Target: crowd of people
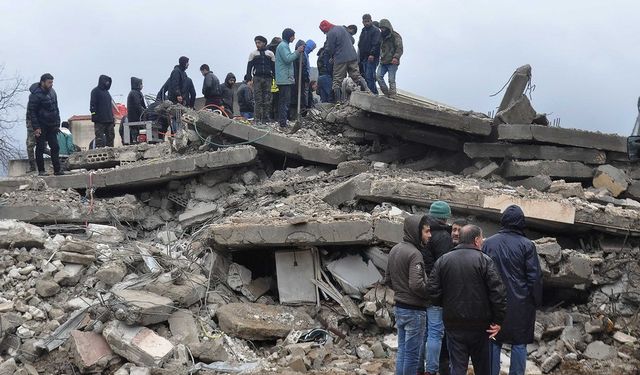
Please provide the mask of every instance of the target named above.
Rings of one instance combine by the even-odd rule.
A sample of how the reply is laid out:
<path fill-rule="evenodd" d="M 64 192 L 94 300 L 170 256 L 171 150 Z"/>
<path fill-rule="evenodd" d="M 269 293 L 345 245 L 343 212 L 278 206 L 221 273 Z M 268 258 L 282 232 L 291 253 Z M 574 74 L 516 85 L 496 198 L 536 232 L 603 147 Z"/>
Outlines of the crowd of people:
<path fill-rule="evenodd" d="M 317 101 L 337 103 L 346 99 L 355 86 L 364 91 L 378 95 L 377 82 L 383 94 L 390 97 L 396 95 L 396 74 L 403 51 L 402 37 L 393 28 L 389 20 L 373 21 L 371 15 L 362 15 L 362 28 L 356 49 L 354 37 L 358 29 L 357 25 L 340 26 L 323 19 L 318 28 L 326 35 L 326 40 L 317 53 L 318 80 L 311 80 L 310 56 L 317 46 L 313 40 L 299 40 L 292 52 L 290 45 L 296 38 L 295 31 L 290 28 L 284 29 L 280 37 L 273 37 L 269 43 L 261 34 L 254 38 L 256 48 L 249 55 L 243 81 L 234 96 L 235 75 L 229 72 L 222 83 L 205 62 L 199 69 L 203 77 L 202 92 L 205 99 L 205 106 L 233 118 L 236 97 L 240 116 L 259 124 L 277 120 L 280 129 L 286 129 L 289 121 L 305 114 Z M 38 170 L 39 174 L 45 174 L 43 155 L 47 142 L 55 174 L 62 174 L 57 138 L 61 131 L 57 96 L 53 87 L 53 76 L 47 72 L 31 89 L 27 113 L 27 147 L 31 171 Z M 90 106 L 91 118 L 95 128 L 95 138 L 92 142 L 93 147 L 113 147 L 115 136 L 114 102 L 109 92 L 112 82 L 109 76 L 100 74 L 97 86 L 91 91 Z M 196 92 L 193 80 L 188 76 L 189 58 L 182 55 L 157 94 L 156 101 L 166 100 L 192 108 L 196 105 Z M 127 99 L 127 122 L 139 122 L 148 111 L 142 92 L 143 79 L 131 76 L 131 90 Z M 123 137 L 123 128 L 121 124 L 119 136 Z M 388 73 L 388 83 L 384 82 Z"/>
<path fill-rule="evenodd" d="M 470 357 L 476 375 L 500 375 L 500 353 L 503 344 L 511 344 L 510 375 L 525 375 L 527 354 L 526 345 L 534 341 L 535 309 L 542 304 L 542 275 L 535 245 L 524 235 L 525 217 L 521 208 L 515 204 L 506 208 L 501 219 L 501 231 L 485 240 L 482 229 L 459 219 L 450 225 L 451 209 L 445 201 L 437 201 L 431 204 L 428 215 L 412 215 L 404 220 L 404 240 L 391 249 L 384 282 L 395 291 L 395 312 L 398 335 L 398 348 L 396 362 L 396 375 L 437 374 L 466 375 Z"/>

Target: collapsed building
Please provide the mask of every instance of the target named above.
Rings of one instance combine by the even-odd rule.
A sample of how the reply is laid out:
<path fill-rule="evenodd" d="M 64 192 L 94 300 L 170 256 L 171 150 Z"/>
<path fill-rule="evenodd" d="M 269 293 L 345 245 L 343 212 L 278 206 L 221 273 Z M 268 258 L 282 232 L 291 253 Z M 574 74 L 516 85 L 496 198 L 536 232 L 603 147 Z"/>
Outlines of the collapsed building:
<path fill-rule="evenodd" d="M 640 166 L 626 159 L 626 140 L 620 136 L 549 126 L 544 114 L 538 114 L 523 93 L 531 73 L 527 66 L 517 69 L 494 118 L 402 93 L 395 100 L 353 92 L 347 104 L 323 105 L 312 111 L 297 132 L 285 133 L 204 111 L 193 111 L 177 106 L 162 107 L 168 113 L 180 112 L 183 130 L 166 142 L 99 149 L 73 154 L 68 163 L 73 171 L 65 176 L 4 178 L 0 182 L 0 374 L 48 374 L 103 373 L 115 374 L 274 373 L 393 374 L 397 338 L 394 334 L 393 291 L 380 284 L 385 271 L 388 250 L 402 239 L 402 223 L 407 214 L 426 213 L 433 200 L 446 200 L 455 216 L 480 225 L 488 236 L 497 231 L 501 210 L 514 203 L 522 207 L 527 218 L 527 233 L 536 243 L 544 277 L 544 305 L 537 314 L 534 344 L 529 345 L 528 374 L 637 374 L 639 361 L 640 266 Z M 505 347 L 502 363 L 508 369 L 509 350 Z"/>

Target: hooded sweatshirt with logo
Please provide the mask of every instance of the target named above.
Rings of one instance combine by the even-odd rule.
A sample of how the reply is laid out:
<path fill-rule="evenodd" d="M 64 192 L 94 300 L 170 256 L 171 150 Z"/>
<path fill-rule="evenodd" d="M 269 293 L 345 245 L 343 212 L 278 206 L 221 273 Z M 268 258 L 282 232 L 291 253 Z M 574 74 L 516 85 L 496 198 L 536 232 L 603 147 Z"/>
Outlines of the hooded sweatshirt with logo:
<path fill-rule="evenodd" d="M 113 107 L 112 102 L 112 98 L 109 92 L 111 86 L 112 80 L 109 76 L 104 75 L 100 75 L 97 86 L 91 91 L 90 106 L 90 110 L 92 117 L 92 121 L 95 123 L 114 123 Z"/>

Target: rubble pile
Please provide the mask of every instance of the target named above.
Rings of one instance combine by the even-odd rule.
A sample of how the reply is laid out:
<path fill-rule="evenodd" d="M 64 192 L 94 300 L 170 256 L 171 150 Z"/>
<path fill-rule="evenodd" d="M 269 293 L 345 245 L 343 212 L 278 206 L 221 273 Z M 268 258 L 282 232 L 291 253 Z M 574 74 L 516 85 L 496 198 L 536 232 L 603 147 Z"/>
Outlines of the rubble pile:
<path fill-rule="evenodd" d="M 0 182 L 0 374 L 163 374 L 268 373 L 393 374 L 396 349 L 393 291 L 381 284 L 390 248 L 403 239 L 403 220 L 408 214 L 425 213 L 435 199 L 449 202 L 454 216 L 481 225 L 487 236 L 497 231 L 501 211 L 510 204 L 520 204 L 527 218 L 527 235 L 536 242 L 544 280 L 544 303 L 537 316 L 534 344 L 529 345 L 528 374 L 635 374 L 640 364 L 640 265 L 640 204 L 636 199 L 640 168 L 622 159 L 618 137 L 547 126 L 523 93 L 531 73 L 524 67 L 516 71 L 495 119 L 402 93 L 395 99 L 352 93 L 349 105 L 322 106 L 312 112 L 295 133 L 279 132 L 270 125 L 256 126 L 208 112 L 167 106 L 162 110 L 182 112 L 183 129 L 176 137 L 160 144 L 99 149 L 73 155 L 71 172 L 64 176 L 6 178 Z M 509 347 L 503 349 L 503 370 L 508 369 Z"/>

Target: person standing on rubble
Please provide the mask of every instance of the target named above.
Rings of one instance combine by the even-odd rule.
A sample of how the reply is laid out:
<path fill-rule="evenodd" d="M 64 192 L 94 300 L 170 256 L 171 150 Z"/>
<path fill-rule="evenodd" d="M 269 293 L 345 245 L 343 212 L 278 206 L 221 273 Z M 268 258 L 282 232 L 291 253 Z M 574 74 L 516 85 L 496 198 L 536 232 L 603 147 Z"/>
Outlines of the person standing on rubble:
<path fill-rule="evenodd" d="M 46 73 L 41 76 L 39 86 L 34 89 L 30 94 L 28 100 L 27 111 L 36 141 L 35 157 L 38 171 L 40 176 L 45 175 L 44 159 L 43 156 L 45 149 L 45 142 L 48 143 L 50 150 L 50 155 L 54 171 L 54 175 L 63 175 L 60 164 L 59 155 L 59 148 L 57 140 L 57 134 L 60 124 L 60 117 L 56 93 L 53 89 L 53 82 L 54 78 L 50 73 Z"/>
<path fill-rule="evenodd" d="M 35 148 L 37 143 L 30 117 L 31 117 L 27 107 L 26 120 L 27 135 L 26 142 L 26 147 L 27 155 L 29 163 L 29 172 L 34 172 L 38 169 L 36 167 Z M 39 81 L 31 85 L 28 92 L 33 93 L 40 85 Z"/>
<path fill-rule="evenodd" d="M 215 74 L 211 71 L 209 65 L 203 63 L 200 67 L 200 71 L 204 78 L 203 82 L 202 93 L 205 98 L 205 106 L 213 105 L 214 106 L 220 107 L 224 104 L 222 103 L 221 86 L 219 80 Z M 216 109 L 215 107 L 212 109 Z"/>
<path fill-rule="evenodd" d="M 131 90 L 128 95 L 127 100 L 128 122 L 137 122 L 142 121 L 142 115 L 146 109 L 146 104 L 143 95 L 141 91 L 143 87 L 143 83 L 142 79 L 135 77 L 131 77 L 130 80 Z"/>
<path fill-rule="evenodd" d="M 345 77 L 349 75 L 354 82 L 360 86 L 361 91 L 369 91 L 365 80 L 360 74 L 358 66 L 358 56 L 353 45 L 354 41 L 353 36 L 349 33 L 345 27 L 332 25 L 328 20 L 323 20 L 320 24 L 319 28 L 327 36 L 325 48 L 326 52 L 333 61 L 334 65 L 332 84 L 332 88 L 336 102 L 342 102 L 342 84 Z"/>
<path fill-rule="evenodd" d="M 238 89 L 237 95 L 238 97 L 238 104 L 241 116 L 248 120 L 255 118 L 254 117 L 254 112 L 255 104 L 254 97 L 253 84 L 251 75 L 246 75 L 243 82 Z"/>
<path fill-rule="evenodd" d="M 175 104 L 181 104 L 185 105 L 186 90 L 186 80 L 187 76 L 186 71 L 189 65 L 189 58 L 185 56 L 181 56 L 178 61 L 180 63 L 174 67 L 167 82 L 168 99 Z"/>
<path fill-rule="evenodd" d="M 516 205 L 511 205 L 505 209 L 501 219 L 502 229 L 496 234 L 486 240 L 482 249 L 494 262 L 501 275 L 507 290 L 507 307 L 503 328 L 491 345 L 492 365 L 492 375 L 498 375 L 500 371 L 500 353 L 503 344 L 511 344 L 511 357 L 509 375 L 523 375 L 525 371 L 527 355 L 526 345 L 534 341 L 534 328 L 536 316 L 536 308 L 542 304 L 542 275 L 535 244 L 524 235 L 525 217 L 521 208 Z"/>
<path fill-rule="evenodd" d="M 399 33 L 394 30 L 392 25 L 388 19 L 381 19 L 380 24 L 381 35 L 382 39 L 380 49 L 380 63 L 376 75 L 376 79 L 381 90 L 385 96 L 392 97 L 397 94 L 396 81 L 396 74 L 400 63 L 400 59 L 403 53 L 403 43 L 402 38 Z M 384 80 L 384 76 L 388 73 L 389 87 Z"/>
<path fill-rule="evenodd" d="M 278 119 L 279 105 L 279 89 L 276 83 L 276 69 L 274 63 L 274 78 L 272 79 L 271 90 L 271 101 L 270 120 L 276 121 Z M 267 50 L 273 52 L 275 60 L 275 55 L 278 47 L 282 40 L 280 37 L 273 37 L 271 41 L 267 46 Z"/>
<path fill-rule="evenodd" d="M 90 104 L 90 111 L 94 128 L 96 144 L 96 148 L 107 147 L 113 147 L 115 136 L 115 121 L 113 113 L 113 101 L 109 91 L 113 80 L 108 76 L 100 74 L 97 86 L 91 91 Z"/>
<path fill-rule="evenodd" d="M 428 303 L 427 284 L 423 257 L 419 249 L 422 243 L 427 243 L 431 237 L 430 229 L 425 216 L 411 215 L 404 220 L 404 236 L 403 241 L 392 248 L 389 255 L 387 269 L 385 273 L 384 283 L 395 292 L 395 311 L 398 340 L 398 348 L 396 358 L 396 375 L 415 375 L 419 366 L 419 358 L 424 347 L 423 340 L 426 321 L 426 308 Z"/>
<path fill-rule="evenodd" d="M 189 108 L 193 109 L 195 106 L 196 96 L 196 92 L 195 87 L 191 78 L 187 76 L 185 82 L 186 87 L 184 93 L 185 91 L 186 96 L 184 100 L 185 104 L 184 105 Z"/>
<path fill-rule="evenodd" d="M 380 53 L 381 33 L 379 28 L 373 25 L 371 14 L 364 14 L 362 17 L 363 28 L 359 37 L 358 46 L 360 66 L 360 70 L 366 81 L 367 85 L 371 92 L 377 95 L 378 93 L 376 85 L 376 71 L 380 58 Z"/>
<path fill-rule="evenodd" d="M 282 40 L 276 50 L 276 61 L 275 65 L 276 69 L 276 78 L 275 82 L 279 90 L 278 119 L 279 125 L 281 129 L 286 128 L 287 126 L 288 111 L 291 101 L 293 93 L 293 87 L 295 83 L 294 72 L 294 63 L 302 54 L 304 50 L 304 45 L 300 46 L 292 53 L 288 45 L 295 40 L 295 31 L 289 28 L 285 28 L 282 33 Z"/>
<path fill-rule="evenodd" d="M 431 238 L 424 248 L 426 275 L 430 274 L 437 260 L 452 249 L 451 228 L 446 222 L 451 216 L 451 209 L 447 202 L 441 201 L 436 201 L 431 204 L 427 218 L 431 231 Z M 427 361 L 421 361 L 421 365 L 424 365 L 425 373 L 429 375 L 436 374 L 440 369 L 440 364 L 442 349 L 442 343 L 444 335 L 443 310 L 442 306 L 432 302 L 426 309 L 427 317 L 426 330 L 424 340 L 426 348 L 424 358 Z M 424 367 L 420 365 L 420 370 Z M 444 368 L 442 372 L 447 371 Z"/>
<path fill-rule="evenodd" d="M 254 115 L 256 123 L 265 123 L 268 121 L 271 104 L 271 86 L 275 71 L 275 55 L 271 50 L 267 49 L 267 39 L 259 34 L 254 39 L 256 49 L 250 53 L 248 60 L 245 78 L 249 77 L 253 84 L 253 93 L 255 101 L 254 111 Z"/>
<path fill-rule="evenodd" d="M 318 58 L 317 60 L 318 78 L 318 93 L 320 96 L 320 100 L 322 103 L 331 102 L 333 101 L 332 96 L 332 85 L 333 65 L 333 61 L 330 57 L 326 51 L 326 41 L 324 47 L 320 48 L 317 54 Z"/>
<path fill-rule="evenodd" d="M 451 375 L 466 375 L 470 356 L 471 358 L 475 375 L 489 375 L 491 367 L 490 360 L 490 340 L 500 332 L 506 309 L 506 292 L 500 276 L 491 258 L 480 251 L 483 241 L 482 229 L 474 225 L 467 225 L 461 229 L 460 244 L 437 260 L 428 280 L 429 295 L 434 304 L 443 306 L 443 317 L 447 335 L 447 344 L 450 356 L 450 365 Z"/>

